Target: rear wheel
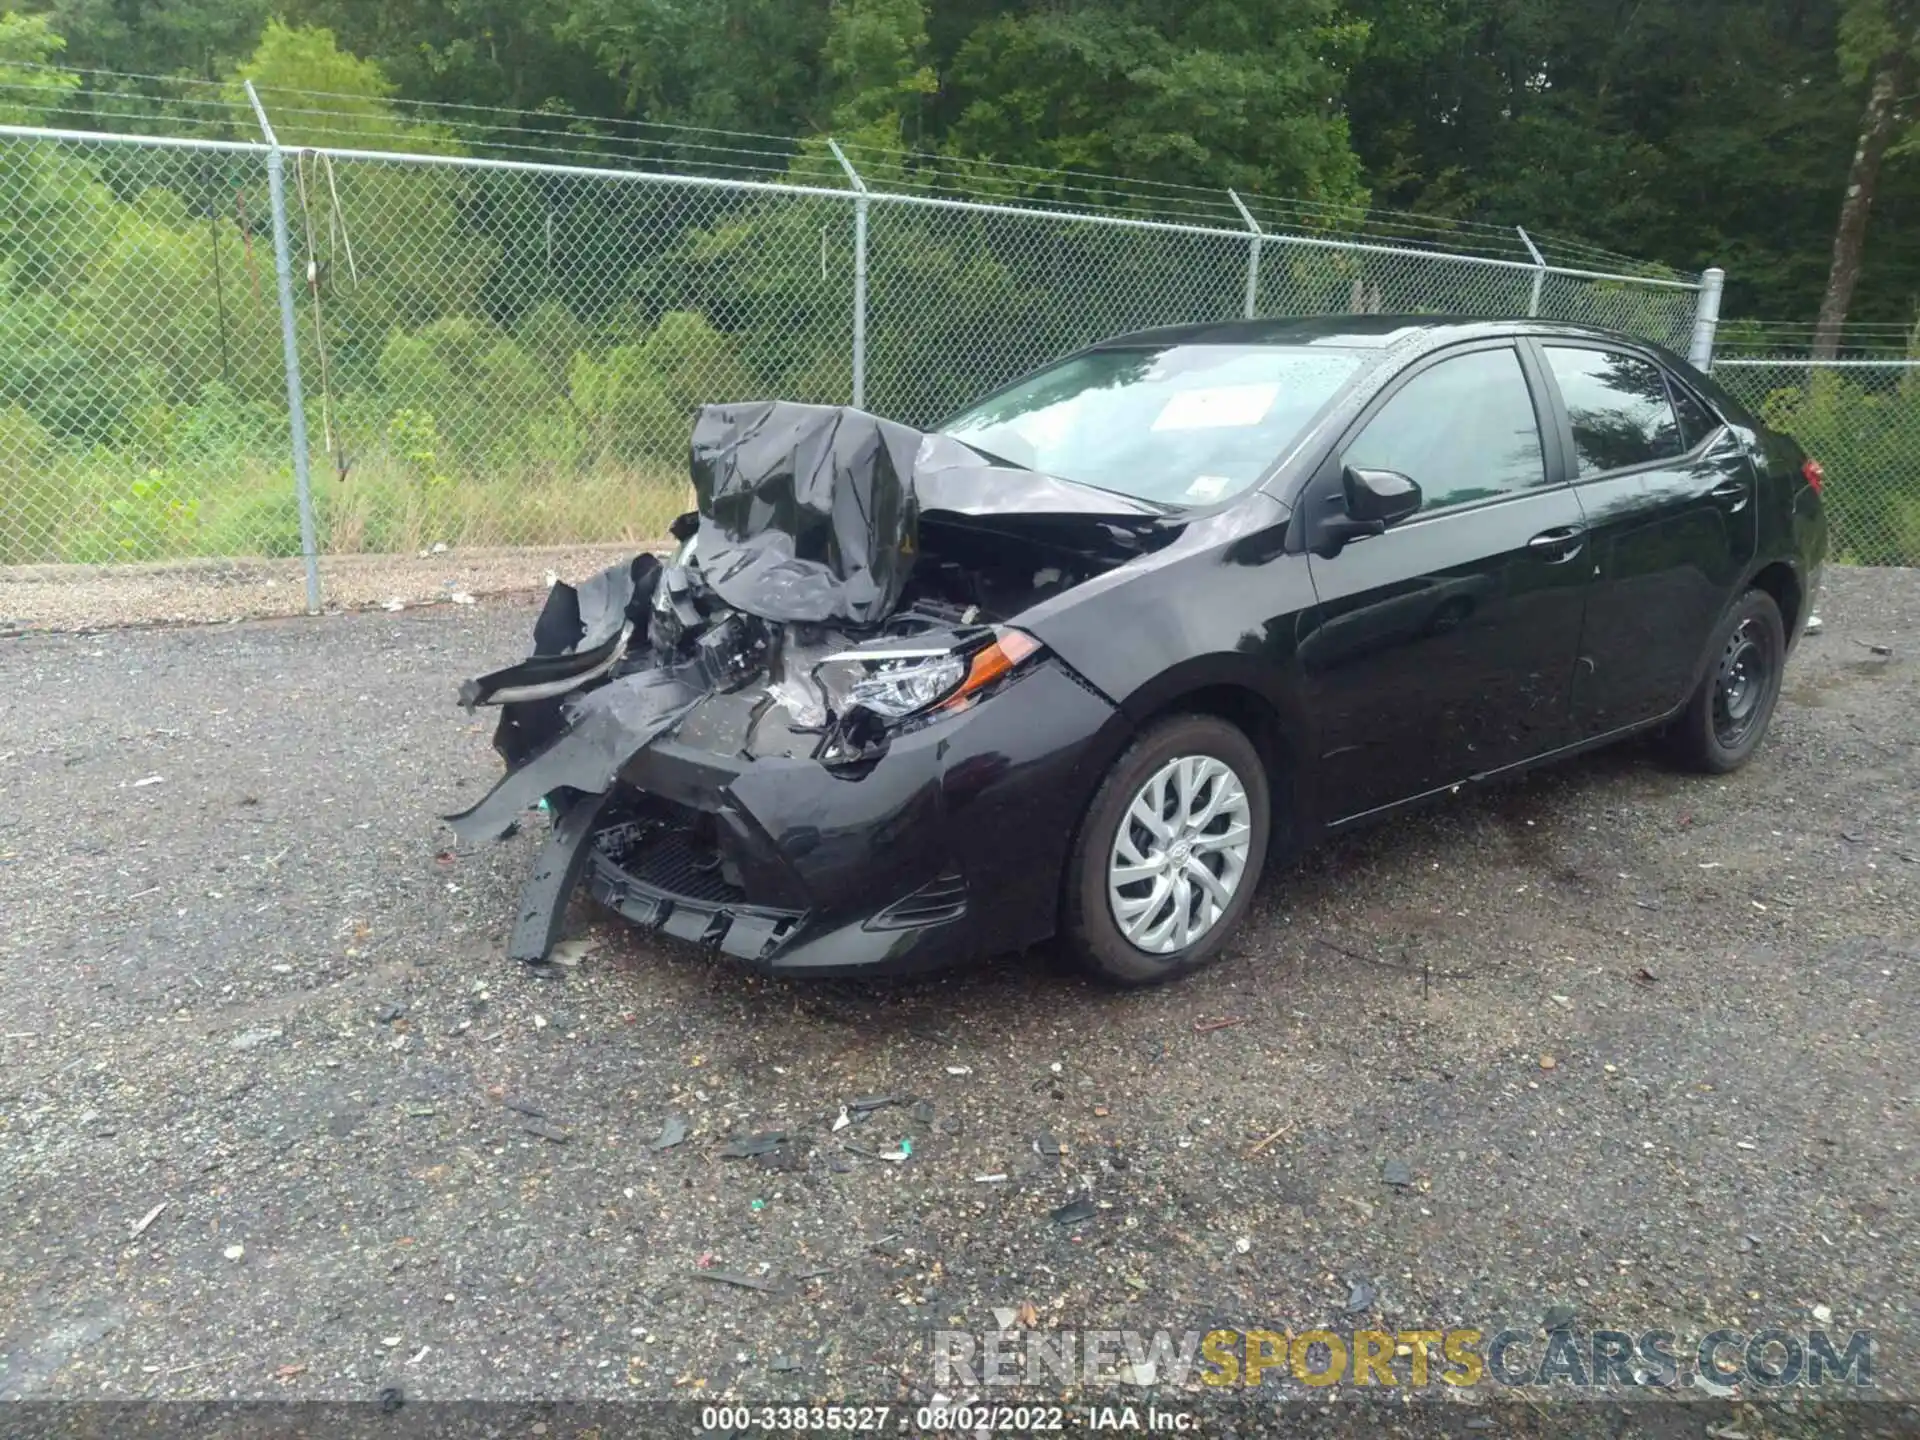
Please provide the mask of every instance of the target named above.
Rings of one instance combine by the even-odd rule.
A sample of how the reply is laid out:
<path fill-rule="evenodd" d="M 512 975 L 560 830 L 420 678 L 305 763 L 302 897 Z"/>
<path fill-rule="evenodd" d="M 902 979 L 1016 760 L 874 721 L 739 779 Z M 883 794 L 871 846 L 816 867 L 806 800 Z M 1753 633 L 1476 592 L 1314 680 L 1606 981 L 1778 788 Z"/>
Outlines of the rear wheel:
<path fill-rule="evenodd" d="M 1707 773 L 1728 773 L 1744 765 L 1763 738 L 1776 705 L 1783 678 L 1786 647 L 1784 627 L 1777 604 L 1769 594 L 1757 589 L 1746 592 L 1727 613 L 1715 634 L 1713 662 L 1669 734 L 1675 757 L 1689 767 Z"/>
<path fill-rule="evenodd" d="M 1133 986 L 1162 982 L 1190 972 L 1214 958 L 1244 913 L 1261 876 L 1269 832 L 1269 793 L 1261 757 L 1242 731 L 1215 716 L 1185 715 L 1165 719 L 1142 734 L 1116 762 L 1089 808 L 1071 858 L 1066 895 L 1066 933 L 1079 958 L 1096 973 L 1117 984 Z"/>

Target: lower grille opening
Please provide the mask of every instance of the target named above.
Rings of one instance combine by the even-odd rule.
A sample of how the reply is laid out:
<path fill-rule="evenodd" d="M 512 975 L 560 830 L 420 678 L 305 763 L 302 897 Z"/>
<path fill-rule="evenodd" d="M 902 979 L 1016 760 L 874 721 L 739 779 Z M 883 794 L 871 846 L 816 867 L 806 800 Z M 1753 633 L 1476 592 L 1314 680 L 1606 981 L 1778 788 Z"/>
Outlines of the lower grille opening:
<path fill-rule="evenodd" d="M 746 898 L 718 847 L 713 817 L 692 811 L 626 820 L 603 829 L 594 840 L 599 852 L 633 879 L 677 897 L 710 905 L 743 904 Z"/>

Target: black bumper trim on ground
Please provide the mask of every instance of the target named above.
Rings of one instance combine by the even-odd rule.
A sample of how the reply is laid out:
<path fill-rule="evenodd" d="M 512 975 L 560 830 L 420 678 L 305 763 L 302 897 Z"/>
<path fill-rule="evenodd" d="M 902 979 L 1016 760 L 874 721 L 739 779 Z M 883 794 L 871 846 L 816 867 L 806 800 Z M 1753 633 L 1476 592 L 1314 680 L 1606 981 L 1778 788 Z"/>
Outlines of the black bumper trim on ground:
<path fill-rule="evenodd" d="M 613 858 L 597 848 L 592 853 L 589 889 L 594 898 L 635 924 L 697 944 L 710 945 L 749 963 L 764 964 L 806 919 L 805 913 L 753 907 L 729 900 L 706 899 L 667 892 L 624 871 Z"/>

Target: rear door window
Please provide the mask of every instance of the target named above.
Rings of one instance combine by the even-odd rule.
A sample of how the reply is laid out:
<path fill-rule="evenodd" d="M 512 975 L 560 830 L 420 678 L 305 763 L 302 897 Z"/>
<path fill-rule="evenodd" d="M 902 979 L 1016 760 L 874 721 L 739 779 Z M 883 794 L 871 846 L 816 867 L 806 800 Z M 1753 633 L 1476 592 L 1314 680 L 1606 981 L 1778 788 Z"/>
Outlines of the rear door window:
<path fill-rule="evenodd" d="M 1684 445 L 1689 451 L 1697 446 L 1722 424 L 1721 420 L 1681 382 L 1668 375 L 1669 388 L 1680 423 Z"/>
<path fill-rule="evenodd" d="M 1650 361 L 1615 351 L 1543 345 L 1544 354 L 1566 404 L 1581 478 L 1675 457 L 1688 448 L 1668 392 L 1665 374 Z"/>

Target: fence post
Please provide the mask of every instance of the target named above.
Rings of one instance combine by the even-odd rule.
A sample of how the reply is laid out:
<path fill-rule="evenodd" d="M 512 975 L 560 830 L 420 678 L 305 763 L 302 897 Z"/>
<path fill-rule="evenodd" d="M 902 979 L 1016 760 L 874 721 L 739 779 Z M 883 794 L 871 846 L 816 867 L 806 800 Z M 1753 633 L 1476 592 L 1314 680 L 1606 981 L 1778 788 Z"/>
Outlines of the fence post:
<path fill-rule="evenodd" d="M 1546 262 L 1523 227 L 1516 225 L 1515 229 L 1531 257 L 1535 265 L 1527 314 L 1531 317 L 1538 317 L 1539 313 L 1546 270 Z"/>
<path fill-rule="evenodd" d="M 268 146 L 269 194 L 290 423 L 290 434 L 306 584 L 307 613 L 320 613 L 321 592 L 317 561 L 317 539 L 310 484 L 308 447 L 293 298 L 291 249 L 285 195 L 283 153 L 251 80 L 243 84 Z"/>
<path fill-rule="evenodd" d="M 1229 187 L 1227 192 L 1252 235 L 1250 247 L 1246 283 L 1244 317 L 1248 319 L 1257 318 L 1259 275 L 1263 231 L 1234 189 Z"/>
<path fill-rule="evenodd" d="M 869 199 L 866 185 L 835 140 L 829 138 L 827 143 L 855 189 L 855 261 L 852 330 L 852 403 L 855 408 L 865 408 L 866 324 L 868 266 L 867 249 Z"/>
<path fill-rule="evenodd" d="M 1694 324 L 1687 358 L 1694 367 L 1703 372 L 1711 372 L 1714 346 L 1725 275 L 1724 269 L 1711 266 L 1702 273 L 1697 297 Z"/>

